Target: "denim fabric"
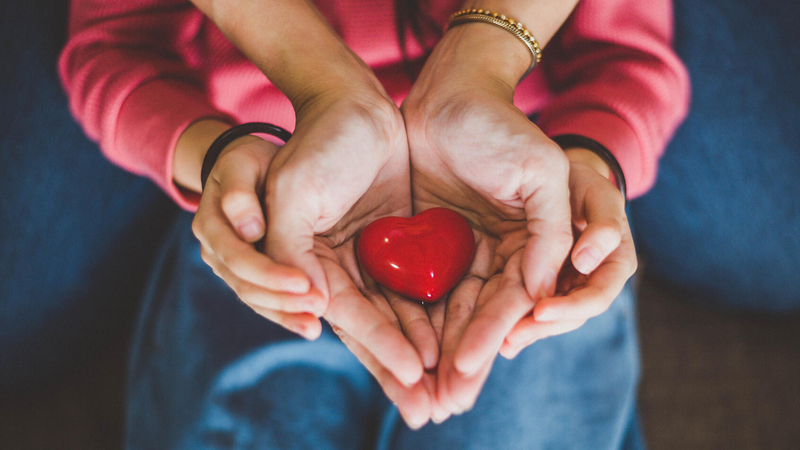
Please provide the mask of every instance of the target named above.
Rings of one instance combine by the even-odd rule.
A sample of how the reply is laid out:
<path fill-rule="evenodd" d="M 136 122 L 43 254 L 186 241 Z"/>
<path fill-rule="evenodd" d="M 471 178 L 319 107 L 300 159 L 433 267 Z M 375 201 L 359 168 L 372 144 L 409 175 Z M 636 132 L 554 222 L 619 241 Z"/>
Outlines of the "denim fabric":
<path fill-rule="evenodd" d="M 632 220 L 637 229 L 639 248 L 645 254 L 648 271 L 683 288 L 696 299 L 727 307 L 781 311 L 800 308 L 800 285 L 797 270 L 800 265 L 800 82 L 796 79 L 800 70 L 800 4 L 795 1 L 675 0 L 675 46 L 690 72 L 693 89 L 692 110 L 661 161 L 658 181 L 651 193 L 632 203 Z"/>
<path fill-rule="evenodd" d="M 66 29 L 66 1 L 45 0 L 35 3 L 19 0 L 4 0 L 0 2 L 0 164 L 0 356 L 0 394 L 41 387 L 44 381 L 55 381 L 103 349 L 110 342 L 118 341 L 131 326 L 151 262 L 177 210 L 152 184 L 112 166 L 72 119 L 56 73 L 56 62 Z"/>
<path fill-rule="evenodd" d="M 191 216 L 181 215 L 156 264 L 135 338 L 131 362 L 128 397 L 127 449 L 217 449 L 250 448 L 291 449 L 619 449 L 636 431 L 632 425 L 639 369 L 632 290 L 626 289 L 609 310 L 573 333 L 544 340 L 526 349 L 512 362 L 499 357 L 473 411 L 436 426 L 431 424 L 414 433 L 406 427 L 371 376 L 328 329 L 315 343 L 302 340 L 256 315 L 233 294 L 199 258 L 199 245 L 190 230 Z"/>

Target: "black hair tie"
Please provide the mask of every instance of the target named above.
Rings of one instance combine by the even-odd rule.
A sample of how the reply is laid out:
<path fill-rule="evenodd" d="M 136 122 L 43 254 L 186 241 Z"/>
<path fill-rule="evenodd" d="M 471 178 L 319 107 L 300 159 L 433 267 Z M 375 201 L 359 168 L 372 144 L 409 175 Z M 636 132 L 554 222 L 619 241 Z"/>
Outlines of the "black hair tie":
<path fill-rule="evenodd" d="M 286 142 L 291 138 L 292 134 L 283 128 L 272 124 L 259 122 L 252 122 L 235 126 L 221 134 L 211 145 L 205 155 L 202 166 L 201 175 L 201 185 L 204 190 L 205 184 L 216 161 L 223 149 L 234 140 L 247 135 L 254 134 L 265 134 L 274 136 Z"/>

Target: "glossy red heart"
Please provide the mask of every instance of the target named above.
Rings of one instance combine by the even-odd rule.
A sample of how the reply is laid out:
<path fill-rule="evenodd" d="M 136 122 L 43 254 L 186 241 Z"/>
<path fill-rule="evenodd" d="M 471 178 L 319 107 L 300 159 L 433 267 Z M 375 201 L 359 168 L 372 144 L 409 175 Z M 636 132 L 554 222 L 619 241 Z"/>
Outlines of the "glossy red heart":
<path fill-rule="evenodd" d="M 435 302 L 444 296 L 457 284 L 471 264 L 475 251 L 475 243 L 472 230 L 468 222 L 459 214 L 446 208 L 432 208 L 424 211 L 411 218 L 389 217 L 379 219 L 366 226 L 358 239 L 357 250 L 359 261 L 366 273 L 381 285 L 397 293 L 412 299 L 425 302 Z"/>

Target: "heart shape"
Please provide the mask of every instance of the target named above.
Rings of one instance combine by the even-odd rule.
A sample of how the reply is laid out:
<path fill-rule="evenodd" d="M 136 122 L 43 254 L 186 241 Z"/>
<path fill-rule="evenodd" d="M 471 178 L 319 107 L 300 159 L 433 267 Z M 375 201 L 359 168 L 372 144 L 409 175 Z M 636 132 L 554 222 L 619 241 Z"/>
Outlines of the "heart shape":
<path fill-rule="evenodd" d="M 397 217 L 387 217 L 376 220 L 363 229 L 357 242 L 357 252 L 360 263 L 367 274 L 384 287 L 409 298 L 424 302 L 435 302 L 449 292 L 458 282 L 471 264 L 475 251 L 475 242 L 473 232 L 468 222 L 456 212 L 445 208 L 433 208 L 424 211 L 411 218 Z"/>

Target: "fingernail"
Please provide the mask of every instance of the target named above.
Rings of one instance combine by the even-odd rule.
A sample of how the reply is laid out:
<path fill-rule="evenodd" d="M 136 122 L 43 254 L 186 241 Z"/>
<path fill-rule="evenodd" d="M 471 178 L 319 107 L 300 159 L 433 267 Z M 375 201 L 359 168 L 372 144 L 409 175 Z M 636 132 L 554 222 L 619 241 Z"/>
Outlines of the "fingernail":
<path fill-rule="evenodd" d="M 255 240 L 261 237 L 261 228 L 260 221 L 254 217 L 249 218 L 244 220 L 239 226 L 239 232 L 246 240 L 251 241 Z"/>
<path fill-rule="evenodd" d="M 599 251 L 592 247 L 588 246 L 581 250 L 576 256 L 573 262 L 574 267 L 583 274 L 588 274 L 597 267 L 600 261 L 601 255 Z"/>
<path fill-rule="evenodd" d="M 433 351 L 423 352 L 422 358 L 423 360 L 423 365 L 426 370 L 430 370 L 435 369 L 438 363 L 437 356 Z"/>

